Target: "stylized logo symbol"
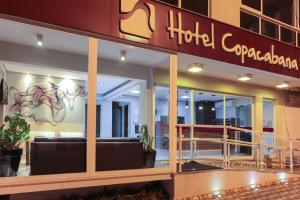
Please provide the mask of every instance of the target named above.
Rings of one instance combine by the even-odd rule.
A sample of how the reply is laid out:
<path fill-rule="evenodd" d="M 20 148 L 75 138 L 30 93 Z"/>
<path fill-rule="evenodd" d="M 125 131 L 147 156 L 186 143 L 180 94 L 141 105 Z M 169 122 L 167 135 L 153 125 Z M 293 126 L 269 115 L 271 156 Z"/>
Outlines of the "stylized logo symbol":
<path fill-rule="evenodd" d="M 139 0 L 120 0 L 120 13 L 122 14 L 122 18 L 120 22 L 120 29 L 122 33 L 147 39 L 150 39 L 153 32 L 154 32 L 155 28 L 155 8 L 152 4 L 148 3 L 143 3 Z"/>

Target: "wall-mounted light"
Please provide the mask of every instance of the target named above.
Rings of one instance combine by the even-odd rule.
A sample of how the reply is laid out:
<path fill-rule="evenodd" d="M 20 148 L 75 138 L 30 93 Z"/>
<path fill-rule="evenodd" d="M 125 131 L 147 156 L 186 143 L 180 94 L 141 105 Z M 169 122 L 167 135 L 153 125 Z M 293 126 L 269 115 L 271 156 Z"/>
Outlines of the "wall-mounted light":
<path fill-rule="evenodd" d="M 188 99 L 186 99 L 185 104 L 185 108 L 188 109 L 189 108 Z"/>
<path fill-rule="evenodd" d="M 188 66 L 188 71 L 192 73 L 198 73 L 202 71 L 203 71 L 203 65 L 198 63 L 195 63 Z"/>
<path fill-rule="evenodd" d="M 243 82 L 251 80 L 253 76 L 252 74 L 246 73 L 248 74 L 239 75 L 238 78 L 239 81 L 243 81 Z"/>
<path fill-rule="evenodd" d="M 121 50 L 120 55 L 120 59 L 123 63 L 126 59 L 126 51 L 125 50 Z"/>
<path fill-rule="evenodd" d="M 24 78 L 24 83 L 26 88 L 28 88 L 32 80 L 32 76 L 28 73 L 30 72 L 27 72 Z"/>
<path fill-rule="evenodd" d="M 199 106 L 198 109 L 199 110 L 203 110 L 203 106 Z"/>
<path fill-rule="evenodd" d="M 44 44 L 43 39 L 43 35 L 41 34 L 36 34 L 36 42 L 38 47 L 42 47 Z"/>
<path fill-rule="evenodd" d="M 222 191 L 214 191 L 213 194 L 214 197 L 217 198 L 221 198 L 222 197 L 221 192 Z"/>
<path fill-rule="evenodd" d="M 212 111 L 216 111 L 216 108 L 214 107 L 211 108 Z"/>
<path fill-rule="evenodd" d="M 284 81 L 284 82 L 279 83 L 275 86 L 280 89 L 288 88 L 290 86 L 288 82 Z"/>

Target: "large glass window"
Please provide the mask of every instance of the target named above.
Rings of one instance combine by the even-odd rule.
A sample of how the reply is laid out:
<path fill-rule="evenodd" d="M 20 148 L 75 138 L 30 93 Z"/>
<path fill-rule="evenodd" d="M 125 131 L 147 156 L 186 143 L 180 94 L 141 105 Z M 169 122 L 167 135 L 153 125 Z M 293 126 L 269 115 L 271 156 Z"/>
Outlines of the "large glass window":
<path fill-rule="evenodd" d="M 161 167 L 167 167 L 169 159 L 169 119 L 168 72 L 168 54 L 166 54 L 132 46 L 101 40 L 98 47 L 98 61 L 99 59 L 97 83 L 97 111 L 99 118 L 97 122 L 98 129 L 96 133 L 96 171 L 124 170 Z M 165 86 L 156 86 L 155 79 L 156 75 L 155 71 L 160 69 L 159 67 L 162 62 L 166 66 L 159 75 L 166 74 L 166 83 L 161 83 Z M 156 98 L 152 99 L 152 94 L 156 94 Z"/>
<path fill-rule="evenodd" d="M 3 79 L 7 88 L 7 94 L 8 100 L 7 104 L 1 106 L 6 117 L 5 121 L 1 120 L 0 124 L 5 124 L 4 129 L 8 130 L 0 138 L 0 177 L 11 176 L 46 175 L 53 174 L 86 172 L 86 138 L 87 134 L 86 123 L 87 87 L 88 41 L 85 37 L 4 20 L 0 20 L 0 57 L 2 68 Z M 30 126 L 29 130 L 25 130 L 17 135 L 17 132 L 22 130 L 23 125 L 13 131 L 9 130 L 19 118 L 24 119 Z M 12 143 L 27 140 L 19 146 Z M 18 150 L 12 152 L 13 148 Z M 14 142 L 10 141 L 13 137 Z M 18 161 L 20 157 L 20 165 Z"/>
<path fill-rule="evenodd" d="M 224 95 L 220 94 L 213 93 L 200 91 L 195 91 L 194 94 L 194 102 L 195 106 L 194 113 L 195 124 L 208 125 L 223 125 L 224 121 Z"/>
<path fill-rule="evenodd" d="M 292 22 L 293 16 L 293 0 L 272 0 L 274 1 L 267 0 L 263 0 L 263 14 L 267 16 L 271 17 L 277 20 L 281 21 L 290 25 L 293 25 L 293 20 Z"/>
<path fill-rule="evenodd" d="M 264 99 L 263 102 L 263 140 L 264 144 L 270 145 L 274 145 L 274 101 L 272 100 Z M 264 147 L 264 152 L 266 155 L 270 155 L 275 151 L 272 149 L 267 147 L 265 149 Z"/>
<path fill-rule="evenodd" d="M 244 97 L 227 95 L 226 98 L 226 125 L 231 126 L 249 129 L 252 129 L 252 99 L 247 97 Z"/>
<path fill-rule="evenodd" d="M 178 124 L 192 124 L 196 125 L 193 130 L 188 127 L 182 128 L 182 133 L 184 138 L 200 138 L 204 139 L 206 138 L 215 139 L 219 138 L 222 139 L 224 134 L 223 124 L 232 128 L 227 129 L 228 138 L 230 139 L 239 140 L 247 142 L 251 142 L 253 136 L 250 131 L 246 131 L 252 129 L 252 98 L 248 97 L 236 96 L 196 90 L 179 89 L 178 94 Z M 182 147 L 184 154 L 182 155 L 184 159 L 189 159 L 193 160 L 197 159 L 201 159 L 212 156 L 223 156 L 223 144 L 214 141 L 207 140 L 203 141 L 198 141 L 196 142 L 182 141 Z M 231 155 L 248 156 L 252 155 L 251 147 L 247 147 L 238 145 L 230 145 Z M 237 130 L 233 127 L 245 129 L 244 131 Z"/>

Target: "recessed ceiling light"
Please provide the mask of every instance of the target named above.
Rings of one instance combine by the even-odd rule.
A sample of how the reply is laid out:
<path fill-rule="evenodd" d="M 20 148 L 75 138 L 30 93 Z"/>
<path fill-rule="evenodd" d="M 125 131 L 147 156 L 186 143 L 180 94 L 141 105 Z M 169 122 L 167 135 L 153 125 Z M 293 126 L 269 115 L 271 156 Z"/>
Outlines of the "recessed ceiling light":
<path fill-rule="evenodd" d="M 43 35 L 41 34 L 36 34 L 36 39 L 37 45 L 38 47 L 42 47 L 43 45 Z"/>
<path fill-rule="evenodd" d="M 284 82 L 279 83 L 275 86 L 280 89 L 287 88 L 290 86 L 288 82 L 284 81 Z"/>
<path fill-rule="evenodd" d="M 189 99 L 189 96 L 183 95 L 185 96 L 181 96 L 182 99 Z"/>
<path fill-rule="evenodd" d="M 124 50 L 123 49 L 120 53 L 120 59 L 123 63 L 126 59 L 126 51 Z"/>
<path fill-rule="evenodd" d="M 140 91 L 136 90 L 132 90 L 131 93 L 136 94 L 140 94 Z"/>
<path fill-rule="evenodd" d="M 253 76 L 252 74 L 242 74 L 244 75 L 239 75 L 238 78 L 239 81 L 243 81 L 243 82 L 251 80 Z"/>
<path fill-rule="evenodd" d="M 197 73 L 203 71 L 203 65 L 198 63 L 195 63 L 188 66 L 188 71 L 192 73 Z"/>

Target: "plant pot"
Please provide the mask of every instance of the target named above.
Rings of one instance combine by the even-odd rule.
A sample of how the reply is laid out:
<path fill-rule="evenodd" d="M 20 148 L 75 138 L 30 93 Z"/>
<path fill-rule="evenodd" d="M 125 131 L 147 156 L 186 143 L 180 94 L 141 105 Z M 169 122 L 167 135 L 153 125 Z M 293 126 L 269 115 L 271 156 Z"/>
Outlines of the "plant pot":
<path fill-rule="evenodd" d="M 19 148 L 21 149 L 5 150 L 1 150 L 0 148 L 0 177 L 4 177 L 17 176 L 17 174 L 19 167 L 20 162 L 23 151 L 23 149 Z"/>
<path fill-rule="evenodd" d="M 144 168 L 154 168 L 155 164 L 156 155 L 156 151 L 154 150 L 152 151 L 144 151 L 143 154 L 143 162 Z"/>

